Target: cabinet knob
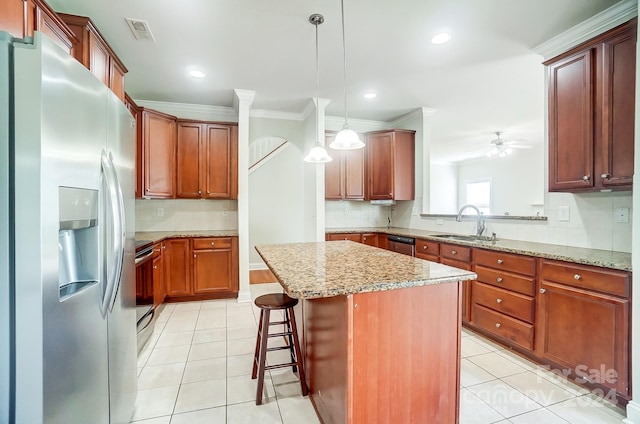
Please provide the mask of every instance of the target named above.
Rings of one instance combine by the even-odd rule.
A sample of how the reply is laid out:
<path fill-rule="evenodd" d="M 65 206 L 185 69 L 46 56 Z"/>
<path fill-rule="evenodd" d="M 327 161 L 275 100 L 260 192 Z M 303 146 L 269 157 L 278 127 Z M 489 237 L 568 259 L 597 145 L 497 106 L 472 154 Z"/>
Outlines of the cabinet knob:
<path fill-rule="evenodd" d="M 363 240 L 365 241 L 368 239 L 365 237 L 363 237 Z"/>
<path fill-rule="evenodd" d="M 610 177 L 610 174 L 606 173 L 602 173 L 604 174 L 601 174 L 601 178 L 603 179 L 607 179 L 607 181 Z"/>
<path fill-rule="evenodd" d="M 496 328 L 500 328 L 501 326 L 501 324 L 500 323 L 496 323 L 495 326 Z"/>
<path fill-rule="evenodd" d="M 199 189 L 198 194 L 199 195 L 203 194 L 202 193 Z"/>
<path fill-rule="evenodd" d="M 423 250 L 427 250 L 428 248 L 429 247 L 425 245 L 424 247 L 423 245 Z"/>
<path fill-rule="evenodd" d="M 499 264 L 503 264 L 503 260 L 502 259 L 498 259 L 497 262 Z"/>
<path fill-rule="evenodd" d="M 195 254 L 193 254 L 193 257 L 195 258 L 198 256 Z"/>
<path fill-rule="evenodd" d="M 496 301 L 498 304 L 502 303 L 503 300 L 501 298 L 497 298 Z"/>
<path fill-rule="evenodd" d="M 211 192 L 209 191 L 207 191 L 207 194 L 211 194 Z"/>
<path fill-rule="evenodd" d="M 150 192 L 150 189 L 146 189 L 146 192 Z"/>
<path fill-rule="evenodd" d="M 503 280 L 503 278 L 501 277 L 499 277 L 495 280 L 499 283 L 501 283 Z"/>
<path fill-rule="evenodd" d="M 153 269 L 157 269 L 157 265 L 156 267 L 154 264 Z"/>
<path fill-rule="evenodd" d="M 451 252 L 452 255 L 456 255 L 457 253 L 457 251 L 453 250 Z"/>
<path fill-rule="evenodd" d="M 575 274 L 573 278 L 575 279 L 573 280 L 580 280 L 581 278 L 582 277 L 578 274 Z"/>
<path fill-rule="evenodd" d="M 583 181 L 588 181 L 590 180 L 590 176 L 588 175 L 586 175 L 582 177 Z"/>
<path fill-rule="evenodd" d="M 544 294 L 546 291 L 546 289 L 542 288 L 538 291 L 542 294 Z"/>
<path fill-rule="evenodd" d="M 166 248 L 166 246 L 164 245 L 162 245 L 162 249 L 165 250 Z"/>
<path fill-rule="evenodd" d="M 211 242 L 211 246 L 214 246 L 216 244 L 213 242 Z"/>

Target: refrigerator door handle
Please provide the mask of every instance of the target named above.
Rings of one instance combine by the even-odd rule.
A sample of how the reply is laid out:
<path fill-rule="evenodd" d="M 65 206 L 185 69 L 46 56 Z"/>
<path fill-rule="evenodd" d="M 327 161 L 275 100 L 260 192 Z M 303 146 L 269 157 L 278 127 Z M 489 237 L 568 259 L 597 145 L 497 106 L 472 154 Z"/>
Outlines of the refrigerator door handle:
<path fill-rule="evenodd" d="M 125 239 L 124 222 L 124 203 L 122 193 L 116 173 L 112 155 L 103 151 L 101 157 L 102 170 L 105 178 L 107 193 L 107 207 L 111 220 L 111 230 L 107 236 L 111 238 L 110 246 L 113 248 L 108 253 L 112 259 L 111 265 L 111 269 L 107 269 L 106 276 L 106 286 L 102 303 L 102 311 L 104 315 L 113 308 L 121 277 L 124 257 L 124 243 Z"/>

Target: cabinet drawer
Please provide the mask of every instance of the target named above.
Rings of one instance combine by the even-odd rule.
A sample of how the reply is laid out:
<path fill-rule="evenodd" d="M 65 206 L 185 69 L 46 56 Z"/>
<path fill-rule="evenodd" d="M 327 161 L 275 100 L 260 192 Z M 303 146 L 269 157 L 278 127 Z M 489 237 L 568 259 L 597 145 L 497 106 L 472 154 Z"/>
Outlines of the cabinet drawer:
<path fill-rule="evenodd" d="M 365 233 L 361 235 L 362 243 L 368 245 L 377 247 L 378 245 L 378 235 L 375 233 Z"/>
<path fill-rule="evenodd" d="M 439 242 L 416 239 L 415 242 L 415 255 L 422 258 L 427 259 L 423 256 L 439 256 L 439 250 L 440 246 Z"/>
<path fill-rule="evenodd" d="M 588 289 L 617 296 L 628 298 L 630 295 L 630 273 L 626 272 L 588 266 L 584 266 L 555 261 L 542 261 L 542 267 L 541 278 L 548 281 L 552 281 L 571 286 Z"/>
<path fill-rule="evenodd" d="M 517 255 L 494 251 L 490 251 L 481 249 L 476 249 L 474 255 L 474 262 L 479 265 L 527 275 L 531 276 L 535 276 L 535 259 L 531 257 L 521 255 Z"/>
<path fill-rule="evenodd" d="M 471 258 L 471 248 L 463 246 L 451 244 L 442 243 L 440 246 L 440 254 L 442 257 L 464 262 L 470 262 Z"/>
<path fill-rule="evenodd" d="M 193 250 L 216 249 L 227 249 L 231 248 L 231 238 L 193 238 Z"/>
<path fill-rule="evenodd" d="M 152 258 L 154 259 L 162 255 L 162 248 L 163 247 L 161 243 L 159 243 L 154 245 L 153 246 L 153 251 Z"/>
<path fill-rule="evenodd" d="M 533 323 L 534 313 L 534 303 L 533 298 L 488 285 L 477 282 L 473 282 L 472 295 L 473 302 L 494 310 L 498 311 L 527 322 Z"/>
<path fill-rule="evenodd" d="M 493 334 L 522 347 L 529 350 L 533 350 L 533 343 L 534 329 L 533 325 L 526 323 L 503 314 L 489 309 L 474 303 L 472 314 L 472 323 L 478 327 Z"/>
<path fill-rule="evenodd" d="M 334 233 L 330 234 L 326 234 L 326 240 L 329 241 L 348 240 L 356 242 L 361 242 L 361 234 L 357 233 Z"/>
<path fill-rule="evenodd" d="M 471 264 L 467 263 L 468 262 L 463 262 L 446 258 L 441 258 L 440 263 L 465 270 L 470 271 L 472 270 Z"/>
<path fill-rule="evenodd" d="M 531 296 L 535 295 L 535 281 L 534 277 L 527 277 L 477 265 L 474 270 L 478 276 L 477 280 L 487 284 L 502 288 L 523 294 Z"/>

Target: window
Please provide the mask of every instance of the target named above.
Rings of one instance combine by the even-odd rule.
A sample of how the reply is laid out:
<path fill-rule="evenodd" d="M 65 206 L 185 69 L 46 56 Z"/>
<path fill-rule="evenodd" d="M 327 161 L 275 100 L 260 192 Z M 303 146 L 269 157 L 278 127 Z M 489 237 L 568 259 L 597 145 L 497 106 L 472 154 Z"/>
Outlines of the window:
<path fill-rule="evenodd" d="M 491 182 L 489 181 L 466 182 L 466 203 L 471 204 L 478 207 L 480 211 L 485 215 L 491 215 Z"/>

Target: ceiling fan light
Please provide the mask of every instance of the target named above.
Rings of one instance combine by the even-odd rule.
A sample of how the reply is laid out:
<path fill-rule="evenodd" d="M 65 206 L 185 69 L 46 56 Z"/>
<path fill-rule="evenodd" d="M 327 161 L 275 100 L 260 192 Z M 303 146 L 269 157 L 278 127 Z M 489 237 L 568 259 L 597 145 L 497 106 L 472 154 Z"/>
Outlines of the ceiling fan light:
<path fill-rule="evenodd" d="M 313 147 L 308 154 L 304 159 L 305 162 L 312 163 L 326 163 L 332 161 L 332 158 L 328 154 L 325 148 L 321 144 L 317 142 Z"/>
<path fill-rule="evenodd" d="M 345 127 L 336 135 L 335 139 L 331 142 L 330 147 L 336 150 L 353 150 L 365 147 L 365 143 L 361 141 L 357 133 L 347 127 Z"/>
<path fill-rule="evenodd" d="M 513 149 L 508 147 L 504 150 L 506 154 L 507 155 L 511 155 L 513 151 Z"/>

